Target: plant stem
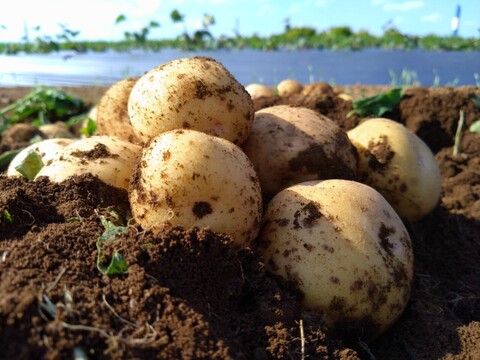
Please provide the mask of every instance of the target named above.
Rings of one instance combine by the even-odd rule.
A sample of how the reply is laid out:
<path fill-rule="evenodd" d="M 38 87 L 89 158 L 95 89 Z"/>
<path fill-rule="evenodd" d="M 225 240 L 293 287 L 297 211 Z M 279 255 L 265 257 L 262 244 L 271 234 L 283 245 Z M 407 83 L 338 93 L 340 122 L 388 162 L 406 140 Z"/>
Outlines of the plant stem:
<path fill-rule="evenodd" d="M 464 124 L 464 111 L 460 109 L 460 115 L 459 119 L 455 136 L 455 138 L 453 150 L 453 155 L 455 156 L 461 153 L 461 146 L 462 132 Z"/>

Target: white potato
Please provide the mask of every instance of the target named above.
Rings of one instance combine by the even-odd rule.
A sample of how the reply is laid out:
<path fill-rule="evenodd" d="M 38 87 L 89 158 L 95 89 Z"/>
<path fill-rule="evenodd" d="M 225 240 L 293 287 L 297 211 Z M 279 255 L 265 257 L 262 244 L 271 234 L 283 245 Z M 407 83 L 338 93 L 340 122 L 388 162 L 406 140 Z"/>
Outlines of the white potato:
<path fill-rule="evenodd" d="M 303 303 L 305 307 L 319 313 L 332 331 L 368 341 L 384 331 L 401 315 L 409 299 L 413 275 L 413 254 L 410 237 L 402 221 L 385 199 L 374 189 L 364 184 L 347 180 L 330 180 L 306 182 L 289 187 L 275 196 L 269 204 L 265 216 L 265 224 L 259 236 L 259 241 L 267 267 L 274 272 L 291 281 L 304 295 Z"/>
<path fill-rule="evenodd" d="M 213 59 L 205 57 L 194 57 L 174 60 L 157 67 L 144 74 L 137 82 L 131 92 L 128 104 L 128 111 L 134 131 L 146 142 L 153 137 L 167 131 L 175 129 L 193 129 L 226 139 L 236 144 L 242 144 L 247 137 L 253 122 L 254 112 L 253 102 L 248 93 L 223 65 Z"/>
<path fill-rule="evenodd" d="M 294 107 L 286 105 L 277 105 L 257 111 L 251 132 L 249 137 L 242 147 L 251 160 L 259 176 L 263 193 L 266 198 L 272 197 L 281 190 L 291 185 L 305 181 L 334 178 L 355 179 L 358 165 L 358 156 L 346 133 L 339 128 L 333 121 L 313 110 L 302 107 Z"/>
<path fill-rule="evenodd" d="M 140 152 L 141 147 L 116 137 L 103 135 L 105 136 L 94 136 L 78 140 L 67 146 L 61 151 L 43 167 L 37 175 L 35 180 L 42 176 L 47 176 L 52 182 L 60 182 L 72 176 L 90 173 L 96 176 L 105 183 L 118 188 L 128 190 L 129 183 L 135 159 Z"/>
<path fill-rule="evenodd" d="M 290 79 L 285 79 L 278 83 L 277 86 L 277 91 L 278 95 L 284 97 L 300 93 L 301 92 L 303 88 L 303 84 L 296 80 Z"/>
<path fill-rule="evenodd" d="M 44 164 L 47 164 L 51 159 L 55 157 L 58 152 L 68 145 L 74 142 L 74 139 L 60 138 L 55 138 L 51 139 L 45 139 L 30 145 L 17 154 L 13 160 L 11 161 L 7 170 L 7 176 L 22 176 L 16 169 L 25 159 L 29 154 L 29 153 L 33 151 L 37 153 Z"/>
<path fill-rule="evenodd" d="M 401 124 L 385 118 L 376 118 L 367 120 L 348 132 L 348 136 L 358 151 L 360 157 L 359 170 L 361 181 L 377 189 L 390 203 L 399 215 L 412 221 L 417 221 L 432 211 L 440 199 L 441 185 L 441 178 L 438 164 L 432 152 L 420 138 Z"/>
<path fill-rule="evenodd" d="M 128 102 L 131 91 L 139 77 L 130 77 L 119 81 L 113 84 L 104 94 L 101 98 L 97 106 L 94 114 L 97 127 L 97 134 L 115 136 L 121 139 L 137 144 L 142 145 L 142 140 L 136 134 L 133 129 L 128 113 Z"/>
<path fill-rule="evenodd" d="M 144 148 L 132 176 L 129 198 L 134 219 L 144 228 L 157 232 L 165 226 L 200 227 L 210 227 L 212 230 L 230 235 L 236 243 L 242 246 L 250 246 L 259 232 L 262 215 L 262 201 L 260 188 L 257 176 L 249 160 L 239 147 L 224 139 L 193 130 L 172 130 L 156 137 Z"/>
<path fill-rule="evenodd" d="M 61 121 L 59 121 L 52 124 L 45 124 L 40 126 L 39 129 L 43 137 L 50 139 L 57 138 L 74 138 L 74 136 L 65 122 Z"/>
<path fill-rule="evenodd" d="M 273 88 L 269 86 L 262 84 L 255 83 L 251 83 L 245 87 L 246 90 L 250 95 L 252 99 L 256 99 L 262 97 L 267 97 L 274 96 L 275 92 Z"/>

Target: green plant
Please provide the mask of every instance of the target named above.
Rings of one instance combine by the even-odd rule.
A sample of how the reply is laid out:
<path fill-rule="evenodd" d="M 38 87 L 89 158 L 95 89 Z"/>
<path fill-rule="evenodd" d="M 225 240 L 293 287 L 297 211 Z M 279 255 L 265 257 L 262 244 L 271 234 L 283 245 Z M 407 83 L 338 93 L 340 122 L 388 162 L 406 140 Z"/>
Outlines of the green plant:
<path fill-rule="evenodd" d="M 62 91 L 53 88 L 43 87 L 40 86 L 33 89 L 28 95 L 23 98 L 18 100 L 4 108 L 0 110 L 0 131 L 7 129 L 10 125 L 20 121 L 29 120 L 36 125 L 41 125 L 53 122 L 59 120 L 65 120 L 84 111 L 85 107 L 83 100 L 72 96 Z"/>
<path fill-rule="evenodd" d="M 98 251 L 97 258 L 97 267 L 100 272 L 106 275 L 116 275 L 124 273 L 128 270 L 128 265 L 122 255 L 117 251 L 115 250 L 110 260 L 105 259 L 105 253 L 104 255 L 103 245 L 113 242 L 119 234 L 127 233 L 128 229 L 126 226 L 118 226 L 104 216 L 99 214 L 100 221 L 104 227 L 104 233 L 97 239 L 96 246 Z M 120 218 L 118 214 L 109 208 L 109 216 L 118 221 Z"/>
<path fill-rule="evenodd" d="M 397 88 L 393 88 L 383 93 L 370 97 L 359 100 L 354 102 L 352 110 L 347 114 L 347 118 L 355 114 L 359 115 L 361 117 L 372 115 L 377 117 L 381 117 L 386 113 L 393 110 L 394 106 L 398 104 L 401 100 L 403 96 L 404 90 L 403 88 Z"/>
<path fill-rule="evenodd" d="M 133 43 L 135 46 L 140 47 L 138 46 L 144 47 L 147 41 L 147 37 L 152 29 L 160 27 L 160 23 L 154 21 L 150 21 L 149 23 L 138 31 L 128 31 L 124 32 L 125 39 L 129 42 Z M 128 19 L 125 15 L 121 14 L 116 17 L 115 24 L 119 24 L 124 22 Z"/>

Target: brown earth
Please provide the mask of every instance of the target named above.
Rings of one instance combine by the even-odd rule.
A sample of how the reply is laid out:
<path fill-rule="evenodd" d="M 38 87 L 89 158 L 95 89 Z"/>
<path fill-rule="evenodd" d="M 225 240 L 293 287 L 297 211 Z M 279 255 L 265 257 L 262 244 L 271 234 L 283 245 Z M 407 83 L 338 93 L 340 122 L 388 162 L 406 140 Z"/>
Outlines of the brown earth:
<path fill-rule="evenodd" d="M 69 358 L 82 353 L 93 359 L 149 358 L 316 359 L 480 359 L 480 136 L 464 131 L 460 155 L 451 155 L 460 110 L 464 110 L 467 127 L 480 116 L 480 111 L 469 98 L 479 90 L 474 87 L 456 88 L 410 88 L 399 105 L 387 116 L 404 124 L 418 134 L 435 152 L 442 174 L 442 200 L 432 213 L 417 223 L 406 223 L 412 239 L 415 257 L 415 278 L 411 299 L 403 315 L 387 332 L 366 345 L 361 339 L 342 339 L 328 332 L 317 315 L 300 309 L 301 294 L 265 269 L 257 248 L 239 250 L 234 247 L 228 238 L 205 229 L 169 229 L 157 236 L 134 226 L 102 249 L 107 260 L 116 250 L 123 255 L 129 267 L 126 275 L 104 276 L 96 267 L 97 252 L 96 241 L 103 231 L 100 215 L 116 222 L 109 209 L 113 207 L 124 220 L 130 211 L 125 192 L 110 188 L 91 176 L 76 177 L 60 184 L 51 184 L 45 179 L 34 182 L 0 176 L 0 359 L 46 359 Z M 357 116 L 344 120 L 352 104 L 334 95 L 312 91 L 308 94 L 256 100 L 257 110 L 268 105 L 284 103 L 306 106 L 315 109 L 349 129 L 361 121 Z M 66 90 L 94 104 L 106 88 L 74 88 Z M 0 89 L 0 104 L 4 105 L 27 93 L 28 89 Z M 356 98 L 379 92 L 379 88 L 351 87 L 341 89 Z"/>

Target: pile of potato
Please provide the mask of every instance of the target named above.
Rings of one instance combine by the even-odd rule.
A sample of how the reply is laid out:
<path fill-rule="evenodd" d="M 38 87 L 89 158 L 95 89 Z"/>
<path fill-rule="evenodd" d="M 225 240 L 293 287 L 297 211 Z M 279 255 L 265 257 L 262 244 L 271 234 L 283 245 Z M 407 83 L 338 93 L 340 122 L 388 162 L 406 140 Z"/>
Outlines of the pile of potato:
<path fill-rule="evenodd" d="M 229 235 L 241 247 L 259 247 L 267 268 L 292 282 L 304 295 L 303 302 L 306 310 L 320 313 L 326 325 L 333 332 L 353 334 L 366 342 L 381 334 L 401 315 L 409 299 L 413 276 L 413 255 L 411 241 L 403 221 L 415 221 L 427 215 L 437 204 L 440 194 L 440 174 L 433 154 L 419 138 L 400 124 L 388 119 L 368 119 L 347 133 L 330 119 L 310 109 L 288 106 L 275 106 L 254 112 L 252 96 L 221 64 L 211 58 L 195 57 L 171 61 L 147 72 L 142 77 L 122 80 L 107 91 L 96 109 L 98 135 L 66 143 L 45 161 L 45 165 L 37 175 L 60 181 L 79 172 L 91 172 L 109 184 L 127 190 L 135 222 L 147 230 L 158 232 L 169 226 L 206 227 Z M 299 91 L 297 84 L 289 82 L 277 90 L 289 94 L 288 85 Z"/>

